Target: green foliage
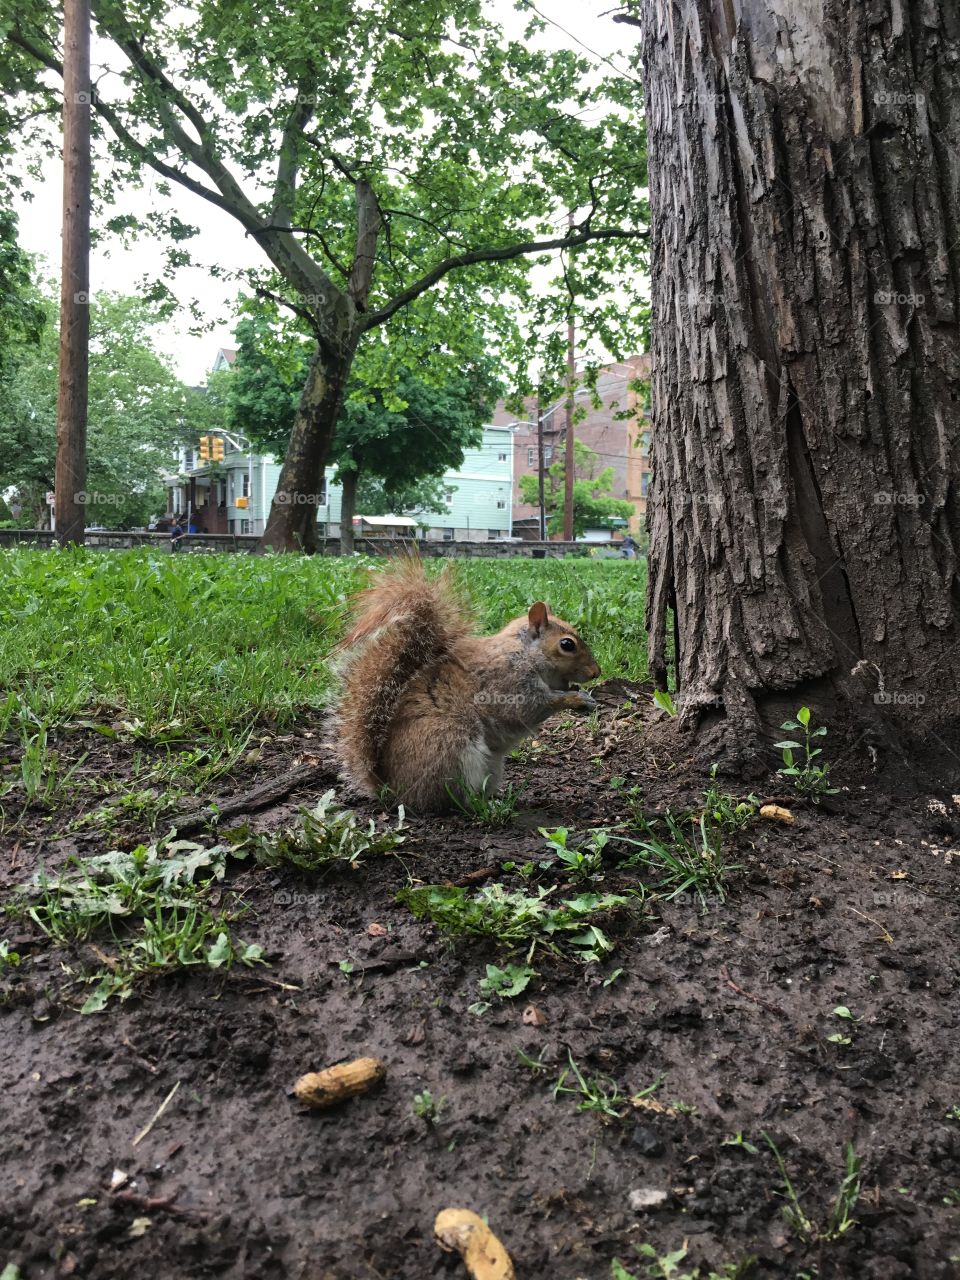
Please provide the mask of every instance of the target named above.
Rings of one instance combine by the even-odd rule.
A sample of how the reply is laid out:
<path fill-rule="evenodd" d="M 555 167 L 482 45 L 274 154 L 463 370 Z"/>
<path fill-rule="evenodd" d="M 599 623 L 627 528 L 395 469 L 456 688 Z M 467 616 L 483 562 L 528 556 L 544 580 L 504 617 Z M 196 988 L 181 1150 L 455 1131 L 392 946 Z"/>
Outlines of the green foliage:
<path fill-rule="evenodd" d="M 87 523 L 118 529 L 143 524 L 166 507 L 160 472 L 173 466 L 175 446 L 195 396 L 178 380 L 155 348 L 152 330 L 161 318 L 156 308 L 138 298 L 101 294 L 92 302 L 89 386 L 88 473 L 85 486 Z M 5 393 L 0 400 L 0 489 L 15 487 L 22 523 L 32 526 L 45 517 L 44 494 L 54 486 L 58 384 L 58 332 L 56 306 L 51 298 L 36 294 L 46 320 L 38 342 L 14 348 L 3 383 Z"/>
<path fill-rule="evenodd" d="M 492 964 L 486 964 L 486 977 L 481 979 L 478 984 L 481 1000 L 469 1006 L 469 1011 L 480 1016 L 490 1008 L 493 999 L 510 999 L 515 998 L 525 992 L 532 978 L 536 976 L 536 971 L 528 965 L 516 964 L 507 964 L 502 968 Z"/>
<path fill-rule="evenodd" d="M 226 15 L 214 0 L 189 0 L 181 6 L 131 12 L 119 5 L 98 5 L 99 112 L 95 119 L 111 157 L 97 172 L 98 196 L 107 205 L 154 167 L 160 199 L 146 221 L 150 233 L 166 240 L 170 269 L 189 262 L 194 229 L 163 199 L 177 181 L 234 217 L 249 236 L 252 260 L 244 282 L 283 297 L 301 324 L 332 345 L 355 319 L 363 325 L 380 386 L 388 387 L 439 343 L 462 352 L 481 315 L 483 331 L 526 391 L 531 353 L 546 360 L 546 376 L 560 382 L 563 358 L 560 330 L 572 286 L 583 336 L 597 336 L 616 357 L 639 347 L 647 324 L 647 307 L 623 285 L 641 274 L 646 254 L 646 145 L 639 77 L 602 70 L 573 48 L 548 49 L 542 20 L 531 14 L 522 39 L 507 35 L 479 0 L 374 0 L 361 6 L 348 0 L 293 0 L 264 19 L 260 7 L 241 0 Z M 0 31 L 27 35 L 4 41 L 0 133 L 29 156 L 51 147 L 57 96 L 44 64 L 58 59 L 59 13 L 43 0 L 2 0 Z M 568 210 L 575 211 L 575 235 L 588 239 L 541 290 L 530 273 L 543 255 L 491 256 L 518 245 L 554 240 Z M 376 199 L 384 223 L 374 245 L 361 246 L 357 197 L 368 190 Z M 408 313 L 410 341 L 380 345 L 378 326 L 390 307 L 401 304 Z M 359 313 L 348 291 L 356 262 L 372 264 L 371 295 Z M 138 230 L 128 214 L 108 220 L 121 236 Z M 528 309 L 533 340 L 517 326 L 518 303 Z"/>
<path fill-rule="evenodd" d="M 429 1125 L 438 1125 L 447 1100 L 445 1097 L 435 1098 L 430 1090 L 425 1089 L 421 1092 L 414 1095 L 412 1110 L 414 1115 Z"/>
<path fill-rule="evenodd" d="M 355 868 L 361 859 L 385 854 L 392 851 L 404 842 L 402 806 L 396 827 L 379 832 L 372 817 L 364 827 L 354 812 L 341 808 L 335 800 L 335 792 L 331 789 L 322 795 L 313 809 L 301 808 L 299 825 L 273 833 L 255 835 L 249 842 L 257 861 L 266 866 L 280 866 L 288 863 L 303 871 L 310 872 L 337 865 Z"/>
<path fill-rule="evenodd" d="M 551 831 L 545 828 L 538 829 L 552 851 L 553 858 L 540 865 L 551 866 L 554 860 L 576 880 L 593 880 L 602 876 L 603 866 L 602 859 L 604 850 L 610 839 L 610 832 L 604 829 L 598 829 L 590 832 L 582 848 L 573 848 L 568 845 L 569 830 L 561 827 Z"/>
<path fill-rule="evenodd" d="M 610 467 L 600 470 L 597 465 L 599 455 L 576 439 L 574 464 L 573 523 L 574 538 L 582 537 L 588 528 L 615 528 L 614 521 L 628 520 L 635 514 L 631 502 L 610 497 L 614 481 L 614 469 Z M 548 530 L 551 535 L 561 533 L 564 528 L 565 494 L 565 460 L 561 459 L 546 469 L 545 502 L 548 517 Z M 537 475 L 522 475 L 520 479 L 521 498 L 524 503 L 537 505 L 539 501 Z"/>
<path fill-rule="evenodd" d="M 52 942 L 62 944 L 110 934 L 115 954 L 105 958 L 106 969 L 83 978 L 97 985 L 82 1006 L 81 1013 L 101 1012 L 112 997 L 128 998 L 139 978 L 197 964 L 217 970 L 238 961 L 250 965 L 262 959 L 260 946 L 237 944 L 230 935 L 230 914 L 211 912 L 206 902 L 211 885 L 224 877 L 227 849 L 223 846 L 206 847 L 192 841 L 167 839 L 126 852 L 114 851 L 88 859 L 69 858 L 61 872 L 52 878 L 42 868 L 4 909 L 9 916 L 30 918 Z"/>
<path fill-rule="evenodd" d="M 528 942 L 555 950 L 564 950 L 585 962 L 595 962 L 613 950 L 613 944 L 593 921 L 596 916 L 633 904 L 634 898 L 624 895 L 586 893 L 554 904 L 545 900 L 556 888 L 537 887 L 534 892 L 510 891 L 500 884 L 486 885 L 472 896 L 463 888 L 447 885 L 431 885 L 401 890 L 397 900 L 408 906 L 416 918 L 428 918 L 443 931 L 455 936 L 466 934 L 491 938 L 509 948 Z"/>
<path fill-rule="evenodd" d="M 725 1263 L 719 1272 L 712 1269 L 706 1274 L 699 1266 L 681 1272 L 680 1265 L 687 1256 L 688 1250 L 685 1244 L 675 1250 L 662 1255 L 649 1242 L 633 1246 L 641 1258 L 645 1259 L 644 1276 L 651 1280 L 743 1280 L 753 1271 L 757 1260 L 751 1256 L 736 1263 Z M 618 1259 L 614 1259 L 611 1267 L 610 1280 L 641 1280 L 635 1273 L 628 1271 Z"/>
<path fill-rule="evenodd" d="M 779 775 L 790 778 L 795 788 L 800 794 L 816 801 L 825 795 L 837 794 L 838 789 L 829 786 L 829 764 L 814 764 L 815 759 L 822 754 L 822 748 L 813 746 L 813 740 L 826 735 L 827 729 L 824 725 L 811 730 L 811 713 L 809 707 L 801 707 L 796 714 L 796 719 L 784 722 L 781 727 L 787 731 L 803 731 L 803 740 L 788 739 L 774 744 L 782 751 L 784 766 L 777 771 Z M 793 754 L 796 750 L 803 753 L 798 764 Z"/>
<path fill-rule="evenodd" d="M 619 1119 L 621 1111 L 627 1099 L 615 1082 L 607 1077 L 585 1077 L 568 1048 L 568 1068 L 564 1068 L 553 1088 L 553 1095 L 555 1099 L 564 1094 L 578 1096 L 577 1112 L 596 1112 L 609 1119 Z M 566 1084 L 571 1075 L 575 1083 L 572 1085 Z"/>
<path fill-rule="evenodd" d="M 689 892 L 696 893 L 705 909 L 710 896 L 723 902 L 726 892 L 726 881 L 742 867 L 728 861 L 724 845 L 725 820 L 709 811 L 696 815 L 675 813 L 668 809 L 660 816 L 648 818 L 641 813 L 636 813 L 630 825 L 646 837 L 638 840 L 623 835 L 617 838 L 637 849 L 620 865 L 625 866 L 640 865 L 655 872 L 659 878 L 654 890 L 669 900 Z"/>
<path fill-rule="evenodd" d="M 472 353 L 431 352 L 426 378 L 421 364 L 416 374 L 402 368 L 394 372 L 388 388 L 376 384 L 381 371 L 360 352 L 337 424 L 329 460 L 339 468 L 334 480 L 342 481 L 344 471 L 354 471 L 362 480 L 357 509 L 365 514 L 447 509 L 447 493 L 438 482 L 443 473 L 461 467 L 465 449 L 479 445 L 483 428 L 500 388 L 479 339 Z M 302 339 L 278 332 L 263 310 L 242 319 L 237 328 L 238 356 L 228 381 L 227 424 L 250 438 L 258 448 L 280 458 L 284 457 L 311 351 Z"/>
<path fill-rule="evenodd" d="M 763 1137 L 772 1151 L 782 1178 L 786 1203 L 783 1210 L 784 1219 L 797 1236 L 806 1243 L 830 1242 L 840 1239 L 858 1224 L 852 1216 L 860 1195 L 862 1159 L 857 1157 L 851 1142 L 844 1148 L 844 1171 L 826 1223 L 819 1224 L 808 1216 L 789 1177 L 781 1153 L 770 1137 L 764 1132 Z"/>
<path fill-rule="evenodd" d="M 34 272 L 32 259 L 19 246 L 17 239 L 18 220 L 11 211 L 0 207 L 0 388 L 5 388 L 5 383 L 16 355 L 38 345 L 48 319 L 46 310 L 32 280 Z"/>
<path fill-rule="evenodd" d="M 492 826 L 502 826 L 509 822 L 516 816 L 522 791 L 509 784 L 498 793 L 492 793 L 485 786 L 479 791 L 461 783 L 454 787 L 448 787 L 448 793 L 455 807 L 477 825 Z"/>

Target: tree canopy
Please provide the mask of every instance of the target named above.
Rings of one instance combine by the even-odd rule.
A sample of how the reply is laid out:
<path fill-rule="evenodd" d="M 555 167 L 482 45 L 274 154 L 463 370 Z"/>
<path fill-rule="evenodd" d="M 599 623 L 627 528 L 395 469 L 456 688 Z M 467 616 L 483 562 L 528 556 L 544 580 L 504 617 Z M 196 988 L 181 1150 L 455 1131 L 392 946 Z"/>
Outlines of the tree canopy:
<path fill-rule="evenodd" d="M 455 353 L 479 322 L 522 391 L 531 356 L 543 357 L 559 382 L 562 365 L 562 327 L 574 287 L 580 332 L 599 336 L 615 356 L 635 345 L 644 304 L 627 283 L 646 258 L 645 150 L 638 80 L 628 75 L 598 75 L 590 61 L 569 49 L 546 51 L 537 42 L 543 21 L 532 11 L 524 39 L 508 39 L 480 0 L 369 0 L 295 0 L 282 7 L 197 0 L 171 8 L 157 0 L 94 0 L 93 14 L 112 76 L 101 76 L 91 106 L 110 160 L 99 165 L 98 194 L 108 204 L 149 169 L 162 178 L 161 194 L 176 183 L 233 217 L 251 238 L 251 262 L 245 282 L 294 312 L 316 343 L 294 422 L 280 487 L 316 495 L 354 357 L 361 345 L 385 395 L 438 344 Z M 61 65 L 58 8 L 44 0 L 0 0 L 1 27 L 10 52 L 5 81 L 29 92 L 4 98 L 0 113 L 28 147 L 46 138 L 42 111 L 59 109 L 54 87 Z M 194 228 L 162 204 L 148 219 L 167 238 L 172 266 L 187 261 Z M 306 506 L 290 502 L 270 516 L 280 545 L 311 536 Z M 558 248 L 564 251 L 558 280 L 535 301 L 533 265 Z M 134 235 L 138 221 L 124 210 L 105 224 Z M 385 327 L 405 311 L 402 334 L 385 338 Z M 531 316 L 525 333 L 517 323 L 520 307 Z"/>
<path fill-rule="evenodd" d="M 613 529 L 616 521 L 629 520 L 635 513 L 632 503 L 611 497 L 614 480 L 613 467 L 598 469 L 599 455 L 579 440 L 574 440 L 573 533 L 575 538 L 582 537 L 588 528 Z M 561 533 L 564 527 L 566 462 L 562 458 L 547 469 L 545 475 L 545 505 L 548 518 L 548 532 L 552 535 Z M 535 506 L 539 505 L 538 477 L 534 475 L 521 475 L 520 480 L 521 501 Z"/>
<path fill-rule="evenodd" d="M 87 524 L 120 527 L 142 524 L 164 507 L 160 469 L 173 466 L 175 443 L 183 433 L 185 417 L 202 408 L 194 392 L 182 385 L 156 350 L 151 329 L 157 318 L 155 310 L 141 299 L 103 294 L 96 298 L 91 311 L 90 396 L 88 444 Z M 14 503 L 22 508 L 24 520 L 33 524 L 44 505 L 44 493 L 54 487 L 58 382 L 58 333 L 56 303 L 37 290 L 33 302 L 46 317 L 39 343 L 23 342 L 10 351 L 0 411 L 0 490 L 15 488 Z"/>

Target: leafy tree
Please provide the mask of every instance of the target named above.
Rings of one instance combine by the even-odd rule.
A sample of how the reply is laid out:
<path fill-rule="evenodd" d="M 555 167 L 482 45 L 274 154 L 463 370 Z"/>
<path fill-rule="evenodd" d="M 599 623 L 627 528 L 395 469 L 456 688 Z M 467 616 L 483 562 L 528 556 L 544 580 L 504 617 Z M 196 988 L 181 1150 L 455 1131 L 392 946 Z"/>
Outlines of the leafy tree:
<path fill-rule="evenodd" d="M 191 409 L 191 396 L 154 349 L 149 328 L 158 319 L 154 310 L 141 299 L 100 294 L 92 305 L 88 451 L 87 522 L 117 528 L 144 523 L 164 505 L 160 470 L 172 466 L 175 442 L 183 432 L 183 418 Z M 16 489 L 16 504 L 29 520 L 39 520 L 45 513 L 44 494 L 54 486 L 58 376 L 58 338 L 55 302 L 38 294 L 45 321 L 39 345 L 18 347 L 11 357 L 0 414 L 0 489 Z"/>
<path fill-rule="evenodd" d="M 577 250 L 578 317 L 583 335 L 598 334 L 615 354 L 635 343 L 630 323 L 638 305 L 621 293 L 624 282 L 643 261 L 646 169 L 638 78 L 596 75 L 592 63 L 568 49 L 544 53 L 534 39 L 543 22 L 532 15 L 526 40 L 508 40 L 479 0 L 292 0 L 281 8 L 240 0 L 227 7 L 209 0 L 166 6 L 155 0 L 93 0 L 104 60 L 117 75 L 102 75 L 91 105 L 112 159 L 98 173 L 104 200 L 151 168 L 168 185 L 176 182 L 238 221 L 271 267 L 247 272 L 249 283 L 294 311 L 313 339 L 280 482 L 264 541 L 275 548 L 314 545 L 314 506 L 356 354 L 364 350 L 382 395 L 391 396 L 401 369 L 421 369 L 423 355 L 439 346 L 456 353 L 478 322 L 521 378 L 531 350 L 519 341 L 516 307 L 534 305 L 531 267 L 548 252 Z M 44 140 L 42 113 L 59 105 L 41 72 L 61 73 L 58 7 L 46 0 L 0 0 L 0 32 L 8 48 L 0 115 L 29 148 Z M 560 368 L 562 352 L 556 337 L 569 299 L 565 285 L 544 293 L 534 308 L 541 337 L 532 350 Z M 187 261 L 192 228 L 161 207 L 151 220 L 169 239 L 172 265 Z M 400 312 L 406 317 L 399 340 L 383 337 Z M 134 231 L 128 214 L 111 222 L 122 233 Z M 26 100 L 39 115 L 13 119 Z"/>
<path fill-rule="evenodd" d="M 359 493 L 363 495 L 367 515 L 407 509 L 446 510 L 446 500 L 438 477 L 462 465 L 465 449 L 480 444 L 483 424 L 500 389 L 488 362 L 479 353 L 473 366 L 464 368 L 448 354 L 433 352 L 434 359 L 447 369 L 440 386 L 400 369 L 391 395 L 372 389 L 355 376 L 338 417 L 329 461 L 336 464 L 335 480 L 342 485 L 341 541 L 345 551 L 352 547 L 352 521 Z M 237 330 L 238 350 L 236 365 L 227 377 L 230 425 L 250 438 L 257 447 L 284 458 L 296 415 L 297 390 L 308 355 L 301 341 L 279 338 L 263 316 L 241 320 Z M 363 372 L 363 358 L 357 364 L 358 374 Z"/>
<path fill-rule="evenodd" d="M 17 238 L 18 219 L 12 212 L 0 208 L 0 380 L 8 372 L 12 354 L 18 348 L 39 343 L 46 317 L 46 313 L 33 282 L 33 263 L 31 257 L 20 248 Z"/>
<path fill-rule="evenodd" d="M 598 470 L 597 464 L 599 455 L 579 440 L 574 440 L 574 457 L 573 533 L 575 538 L 582 537 L 587 528 L 614 528 L 613 520 L 630 518 L 635 514 L 632 503 L 611 497 L 614 480 L 613 467 Z M 561 459 L 546 470 L 545 499 L 549 534 L 554 535 L 563 532 L 565 505 L 565 460 Z M 538 476 L 524 474 L 519 480 L 523 503 L 539 505 Z"/>

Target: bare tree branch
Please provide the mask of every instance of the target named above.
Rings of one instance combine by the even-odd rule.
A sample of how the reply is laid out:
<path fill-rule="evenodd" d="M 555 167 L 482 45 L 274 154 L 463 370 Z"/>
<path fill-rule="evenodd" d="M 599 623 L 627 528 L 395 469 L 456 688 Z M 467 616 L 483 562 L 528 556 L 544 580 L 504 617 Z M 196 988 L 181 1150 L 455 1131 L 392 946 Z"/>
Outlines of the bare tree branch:
<path fill-rule="evenodd" d="M 367 330 L 385 322 L 399 310 L 435 284 L 451 271 L 479 263 L 511 260 L 530 254 L 557 249 L 566 249 L 587 243 L 615 239 L 646 239 L 649 233 L 645 230 L 624 230 L 612 228 L 595 231 L 587 230 L 550 240 L 525 242 L 500 248 L 478 249 L 451 256 L 439 264 L 377 311 L 366 316 L 361 328 Z"/>

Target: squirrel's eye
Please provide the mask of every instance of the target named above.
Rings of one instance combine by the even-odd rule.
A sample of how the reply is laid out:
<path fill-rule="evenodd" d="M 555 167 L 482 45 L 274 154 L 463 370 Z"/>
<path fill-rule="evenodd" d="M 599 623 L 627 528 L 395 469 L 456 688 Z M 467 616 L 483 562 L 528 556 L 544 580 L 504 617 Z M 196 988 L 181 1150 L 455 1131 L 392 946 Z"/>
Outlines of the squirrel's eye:
<path fill-rule="evenodd" d="M 564 637 L 559 642 L 559 646 L 564 652 L 576 652 L 576 642 L 568 637 Z"/>

